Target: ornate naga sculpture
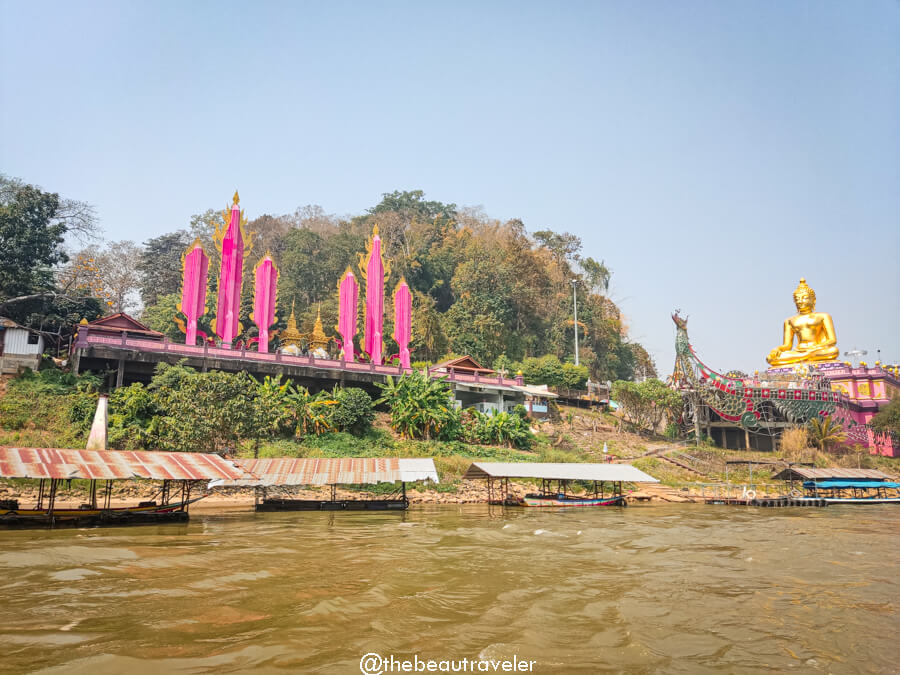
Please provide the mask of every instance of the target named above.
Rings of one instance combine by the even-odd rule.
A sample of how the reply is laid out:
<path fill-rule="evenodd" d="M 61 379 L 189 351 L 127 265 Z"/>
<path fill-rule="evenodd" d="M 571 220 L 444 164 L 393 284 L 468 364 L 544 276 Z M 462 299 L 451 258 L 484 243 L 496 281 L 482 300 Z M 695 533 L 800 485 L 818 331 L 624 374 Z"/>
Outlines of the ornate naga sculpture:
<path fill-rule="evenodd" d="M 798 373 L 758 373 L 751 377 L 736 373 L 720 374 L 702 362 L 691 347 L 687 331 L 687 319 L 679 316 L 677 312 L 671 316 L 677 327 L 676 344 L 676 374 L 672 382 L 680 388 L 694 391 L 702 402 L 716 412 L 721 418 L 751 430 L 777 432 L 779 419 L 805 425 L 812 418 L 834 415 L 843 419 L 840 394 L 832 391 L 829 382 L 823 377 Z"/>
<path fill-rule="evenodd" d="M 784 366 L 807 362 L 834 361 L 839 355 L 832 317 L 827 313 L 814 311 L 816 299 L 815 292 L 806 283 L 803 277 L 793 295 L 798 314 L 785 320 L 783 344 L 771 351 L 767 358 L 768 363 L 773 366 Z M 797 346 L 793 345 L 795 334 L 797 338 Z"/>

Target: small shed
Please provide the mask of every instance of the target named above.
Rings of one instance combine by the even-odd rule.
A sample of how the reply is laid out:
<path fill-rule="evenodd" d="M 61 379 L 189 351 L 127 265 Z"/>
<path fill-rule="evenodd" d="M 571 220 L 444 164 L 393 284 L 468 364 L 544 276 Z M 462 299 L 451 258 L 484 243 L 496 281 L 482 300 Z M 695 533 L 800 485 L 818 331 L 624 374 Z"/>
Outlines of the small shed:
<path fill-rule="evenodd" d="M 524 405 L 528 412 L 529 417 L 536 419 L 545 419 L 549 417 L 549 404 L 551 400 L 559 398 L 559 395 L 550 391 L 547 385 L 526 385 L 518 385 L 516 388 L 525 394 L 525 401 Z"/>
<path fill-rule="evenodd" d="M 19 373 L 26 367 L 36 371 L 39 367 L 44 349 L 44 337 L 40 332 L 21 325 L 5 317 L 0 317 L 0 373 Z"/>

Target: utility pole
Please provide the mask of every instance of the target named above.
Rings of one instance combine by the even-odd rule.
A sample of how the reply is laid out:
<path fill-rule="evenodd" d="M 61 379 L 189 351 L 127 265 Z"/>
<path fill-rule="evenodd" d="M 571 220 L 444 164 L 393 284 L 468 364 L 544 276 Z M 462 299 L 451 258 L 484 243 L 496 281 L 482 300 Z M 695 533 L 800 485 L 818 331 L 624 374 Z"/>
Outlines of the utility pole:
<path fill-rule="evenodd" d="M 575 347 L 575 358 L 574 363 L 577 367 L 579 364 L 579 335 L 578 337 L 579 330 L 577 314 L 577 287 L 578 279 L 572 279 L 571 281 L 573 288 L 574 317 Z"/>

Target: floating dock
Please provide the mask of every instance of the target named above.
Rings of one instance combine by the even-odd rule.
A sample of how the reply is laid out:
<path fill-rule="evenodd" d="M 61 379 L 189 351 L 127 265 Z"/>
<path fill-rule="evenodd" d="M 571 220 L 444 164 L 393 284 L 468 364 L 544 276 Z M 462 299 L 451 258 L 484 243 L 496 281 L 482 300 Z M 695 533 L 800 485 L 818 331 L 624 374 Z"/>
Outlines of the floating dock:
<path fill-rule="evenodd" d="M 779 507 L 823 507 L 828 505 L 826 499 L 781 496 L 783 497 L 759 498 L 751 498 L 708 497 L 704 500 L 707 505 L 745 506 L 768 507 L 776 508 Z"/>
<path fill-rule="evenodd" d="M 239 459 L 234 461 L 253 477 L 234 480 L 213 481 L 209 487 L 252 487 L 255 492 L 255 510 L 259 512 L 290 511 L 383 511 L 406 510 L 409 506 L 405 483 L 426 480 L 437 483 L 439 479 L 432 458 L 396 458 L 285 458 Z M 400 486 L 392 496 L 366 499 L 337 499 L 336 485 L 370 485 L 399 482 Z M 282 494 L 306 486 L 330 486 L 331 499 L 297 499 Z M 280 491 L 279 496 L 269 496 L 268 491 L 274 489 Z"/>

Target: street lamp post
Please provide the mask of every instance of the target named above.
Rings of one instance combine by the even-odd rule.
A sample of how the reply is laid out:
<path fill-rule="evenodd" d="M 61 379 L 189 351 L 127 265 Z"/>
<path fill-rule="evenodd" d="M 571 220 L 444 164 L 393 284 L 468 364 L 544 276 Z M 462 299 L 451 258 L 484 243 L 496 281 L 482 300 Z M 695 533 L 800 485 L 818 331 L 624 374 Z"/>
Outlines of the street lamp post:
<path fill-rule="evenodd" d="M 576 291 L 578 280 L 576 279 L 571 280 L 573 288 L 574 323 L 575 343 L 574 341 L 575 349 L 575 358 L 574 363 L 577 367 L 579 364 L 579 339 L 578 332 L 579 334 L 577 312 L 577 293 Z"/>

